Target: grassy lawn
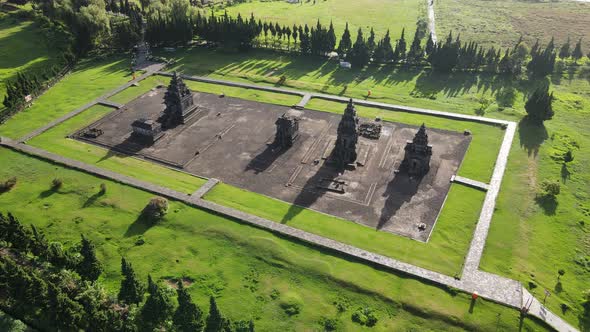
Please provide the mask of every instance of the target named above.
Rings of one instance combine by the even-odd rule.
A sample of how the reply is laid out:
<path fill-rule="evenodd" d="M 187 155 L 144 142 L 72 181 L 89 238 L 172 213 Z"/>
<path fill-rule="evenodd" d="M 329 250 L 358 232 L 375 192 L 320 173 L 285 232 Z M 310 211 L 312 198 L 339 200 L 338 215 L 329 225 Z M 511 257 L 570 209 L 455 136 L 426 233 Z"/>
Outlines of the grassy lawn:
<path fill-rule="evenodd" d="M 486 46 L 513 47 L 521 36 L 529 46 L 533 45 L 536 39 L 540 39 L 542 43 L 547 43 L 552 36 L 556 38 L 556 42 L 559 46 L 570 37 L 572 41 L 572 48 L 580 37 L 585 43 L 585 54 L 589 50 L 590 32 L 590 3 L 564 0 L 560 1 L 535 1 L 501 0 L 491 2 L 482 0 L 435 0 L 435 12 L 437 35 L 441 41 L 452 30 L 455 36 L 460 33 L 462 41 L 476 41 Z"/>
<path fill-rule="evenodd" d="M 365 0 L 361 1 L 347 0 L 332 0 L 302 1 L 296 4 L 290 4 L 284 1 L 263 1 L 255 0 L 226 7 L 217 11 L 220 16 L 226 9 L 229 15 L 235 16 L 239 13 L 244 17 L 249 17 L 252 12 L 256 19 L 288 26 L 308 24 L 310 28 L 316 24 L 319 18 L 321 25 L 329 26 L 330 21 L 333 22 L 338 41 L 339 40 L 348 21 L 353 41 L 355 40 L 358 27 L 362 28 L 366 39 L 369 33 L 371 26 L 379 39 L 389 28 L 393 42 L 400 37 L 403 28 L 407 29 L 405 39 L 411 41 L 416 28 L 416 23 L 419 18 L 425 18 L 425 2 L 420 0 Z"/>
<path fill-rule="evenodd" d="M 0 12 L 0 46 L 0 100 L 3 100 L 6 90 L 5 82 L 14 78 L 18 71 L 35 72 L 41 71 L 52 66 L 56 55 L 46 43 L 42 35 L 40 35 L 34 23 L 30 21 L 21 21 Z M 0 104 L 0 113 L 5 107 Z"/>
<path fill-rule="evenodd" d="M 146 161 L 110 152 L 103 148 L 65 137 L 99 119 L 114 109 L 108 107 L 97 105 L 66 121 L 29 141 L 28 144 L 32 145 L 63 156 L 91 164 L 129 176 L 187 193 L 191 193 L 198 189 L 206 180 L 189 174 L 177 171 Z"/>
<path fill-rule="evenodd" d="M 454 184 L 451 188 L 443 210 L 437 221 L 432 237 L 428 243 L 421 242 L 364 226 L 356 223 L 303 208 L 294 207 L 290 204 L 268 197 L 224 184 L 219 184 L 206 194 L 205 199 L 278 222 L 287 214 L 296 215 L 288 221 L 287 225 L 352 245 L 406 262 L 453 276 L 461 273 L 462 265 L 483 201 L 485 194 L 477 190 Z"/>
<path fill-rule="evenodd" d="M 152 75 L 139 82 L 137 86 L 131 86 L 116 94 L 107 99 L 111 101 L 122 104 L 125 104 L 129 102 L 152 89 L 161 84 L 166 85 L 169 83 L 170 79 L 164 76 Z"/>
<path fill-rule="evenodd" d="M 45 232 L 49 240 L 61 241 L 68 247 L 78 242 L 82 233 L 96 243 L 99 258 L 105 266 L 101 279 L 108 291 L 115 292 L 120 284 L 120 257 L 124 256 L 132 262 L 138 275 L 145 279 L 149 273 L 159 280 L 170 277 L 187 277 L 196 281 L 189 289 L 196 302 L 206 311 L 207 296 L 215 295 L 222 312 L 233 319 L 254 319 L 257 330 L 319 330 L 322 318 L 336 319 L 341 330 L 365 330 L 351 321 L 351 314 L 359 307 L 367 306 L 376 311 L 379 321 L 371 330 L 381 331 L 402 330 L 516 330 L 518 326 L 518 311 L 478 299 L 473 313 L 469 313 L 470 297 L 466 294 L 459 294 L 422 283 L 406 276 L 402 277 L 282 237 L 171 201 L 169 212 L 162 224 L 148 228 L 137 217 L 151 195 L 142 191 L 62 167 L 5 149 L 0 149 L 0 159 L 4 162 L 0 172 L 0 179 L 16 175 L 18 183 L 11 191 L 0 195 L 0 207 L 13 213 L 26 223 L 33 223 Z M 302 304 L 300 313 L 289 317 L 279 305 L 290 298 Z M 60 177 L 65 185 L 56 192 L 48 190 L 53 177 Z M 545 330 L 542 326 L 527 319 L 523 324 L 526 330 Z M 100 183 L 106 183 L 105 195 L 98 195 Z M 346 309 L 339 313 L 336 304 Z M 141 245 L 136 241 L 141 238 L 146 242 Z"/>
<path fill-rule="evenodd" d="M 129 74 L 129 59 L 121 57 L 112 57 L 107 59 L 97 60 L 82 60 L 73 71 L 56 84 L 51 90 L 38 98 L 31 107 L 17 114 L 0 126 L 0 135 L 12 138 L 18 138 L 45 124 L 82 106 L 92 100 L 125 83 L 131 78 Z"/>

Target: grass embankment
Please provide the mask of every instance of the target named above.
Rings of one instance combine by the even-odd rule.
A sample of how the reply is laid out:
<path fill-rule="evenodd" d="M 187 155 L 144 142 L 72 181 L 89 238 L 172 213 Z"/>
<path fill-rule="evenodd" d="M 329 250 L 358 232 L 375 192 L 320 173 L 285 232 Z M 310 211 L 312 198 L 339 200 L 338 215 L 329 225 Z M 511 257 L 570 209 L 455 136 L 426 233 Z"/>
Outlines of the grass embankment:
<path fill-rule="evenodd" d="M 417 329 L 424 330 L 517 330 L 519 324 L 517 311 L 479 299 L 473 313 L 469 313 L 470 297 L 466 294 L 455 294 L 407 277 L 401 277 L 280 236 L 192 208 L 177 202 L 170 202 L 169 212 L 162 223 L 147 229 L 137 216 L 152 195 L 139 190 L 62 167 L 5 149 L 0 149 L 0 158 L 5 166 L 0 169 L 0 180 L 14 175 L 18 178 L 17 185 L 10 191 L 0 195 L 0 206 L 16 215 L 25 223 L 32 223 L 45 232 L 48 239 L 62 242 L 68 247 L 79 242 L 80 234 L 84 234 L 96 244 L 99 258 L 104 265 L 104 273 L 100 278 L 109 292 L 116 292 L 120 282 L 120 257 L 124 256 L 132 262 L 137 273 L 144 281 L 150 273 L 156 279 L 187 277 L 195 281 L 189 290 L 194 300 L 206 311 L 209 295 L 217 296 L 220 309 L 232 319 L 254 319 L 257 330 L 311 330 L 322 329 L 320 322 L 323 318 L 335 319 L 342 330 L 361 330 L 366 329 L 352 322 L 351 315 L 358 307 L 369 307 L 376 311 L 379 321 L 372 331 L 383 331 Z M 300 306 L 300 313 L 289 317 L 280 305 L 288 299 L 296 299 Z M 49 189 L 52 178 L 62 178 L 64 186 L 55 192 Z M 544 330 L 542 326 L 527 319 L 524 323 L 525 329 Z M 100 183 L 106 184 L 106 194 L 99 194 Z M 342 305 L 346 311 L 339 313 L 336 305 Z"/>
<path fill-rule="evenodd" d="M 31 107 L 19 112 L 0 127 L 0 135 L 12 138 L 18 138 L 82 106 L 92 100 L 123 84 L 131 79 L 129 72 L 129 60 L 122 57 L 112 57 L 107 59 L 97 60 L 81 60 L 74 70 L 47 92 L 38 98 Z"/>
<path fill-rule="evenodd" d="M 572 48 L 581 37 L 585 43 L 587 53 L 590 39 L 590 4 L 580 1 L 533 1 L 501 0 L 492 2 L 480 0 L 446 0 L 444 1 L 435 1 L 435 12 L 437 33 L 439 40 L 444 40 L 451 30 L 454 36 L 460 35 L 462 41 L 476 41 L 485 46 L 506 47 L 514 47 L 521 35 L 530 48 L 538 38 L 545 44 L 554 36 L 559 50 L 560 45 L 570 38 L 572 43 Z"/>
<path fill-rule="evenodd" d="M 293 4 L 281 1 L 257 1 L 245 2 L 226 7 L 217 11 L 220 16 L 226 9 L 229 15 L 236 17 L 239 12 L 246 19 L 253 13 L 256 19 L 271 23 L 278 23 L 292 28 L 293 24 L 302 25 L 307 24 L 309 28 L 314 27 L 319 19 L 321 24 L 328 27 L 332 20 L 338 41 L 339 40 L 348 21 L 352 39 L 354 43 L 358 27 L 362 28 L 366 39 L 372 26 L 375 30 L 377 40 L 386 33 L 387 29 L 390 29 L 391 39 L 395 42 L 400 36 L 403 28 L 407 29 L 405 37 L 410 45 L 416 28 L 416 23 L 420 18 L 425 19 L 425 2 L 418 0 L 366 0 L 362 1 L 346 0 L 331 0 L 303 1 Z"/>
<path fill-rule="evenodd" d="M 24 21 L 0 12 L 0 101 L 3 101 L 6 91 L 6 82 L 15 78 L 17 72 L 37 73 L 51 67 L 56 61 L 54 58 L 57 54 L 55 54 L 46 42 L 32 21 Z M 4 110 L 4 105 L 0 104 L 0 113 Z"/>

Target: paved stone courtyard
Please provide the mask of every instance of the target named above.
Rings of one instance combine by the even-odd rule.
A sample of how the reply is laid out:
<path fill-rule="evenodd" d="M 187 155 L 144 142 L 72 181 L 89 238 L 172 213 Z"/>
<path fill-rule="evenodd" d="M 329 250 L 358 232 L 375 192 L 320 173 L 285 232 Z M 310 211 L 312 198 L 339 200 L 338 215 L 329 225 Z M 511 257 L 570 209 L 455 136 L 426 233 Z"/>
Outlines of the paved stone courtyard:
<path fill-rule="evenodd" d="M 300 135 L 293 147 L 283 151 L 271 144 L 275 133 L 275 120 L 290 108 L 204 93 L 194 92 L 194 101 L 199 107 L 198 113 L 187 123 L 166 131 L 164 136 L 151 146 L 142 145 L 131 138 L 131 123 L 138 118 L 156 119 L 164 107 L 162 101 L 165 88 L 160 88 L 147 93 L 78 132 L 73 136 L 111 149 L 104 158 L 112 156 L 115 151 L 138 155 L 150 160 L 181 168 L 193 174 L 219 179 L 223 182 L 302 206 L 357 222 L 378 229 L 425 241 L 433 228 L 450 186 L 450 179 L 456 172 L 472 138 L 461 133 L 431 129 L 427 130 L 433 150 L 430 172 L 419 181 L 394 172 L 403 160 L 405 142 L 412 139 L 418 128 L 397 123 L 384 122 L 382 136 L 377 140 L 361 137 L 359 141 L 357 168 L 340 171 L 326 162 L 336 139 L 336 129 L 341 117 L 335 114 L 305 110 L 300 125 Z M 344 182 L 344 192 L 327 190 L 323 187 L 334 181 Z M 80 135 L 89 128 L 101 129 L 103 134 L 93 139 Z M 301 210 L 294 205 L 281 221 L 287 223 Z"/>

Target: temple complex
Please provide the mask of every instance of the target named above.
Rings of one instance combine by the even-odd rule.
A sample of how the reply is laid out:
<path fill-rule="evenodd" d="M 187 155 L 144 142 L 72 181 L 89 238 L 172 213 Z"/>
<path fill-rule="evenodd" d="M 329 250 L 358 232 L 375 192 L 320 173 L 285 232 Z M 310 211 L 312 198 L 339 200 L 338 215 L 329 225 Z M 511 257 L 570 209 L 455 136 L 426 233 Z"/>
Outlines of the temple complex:
<path fill-rule="evenodd" d="M 164 135 L 162 132 L 161 125 L 155 121 L 147 119 L 137 119 L 132 124 L 132 136 L 137 139 L 145 143 L 152 144 Z"/>
<path fill-rule="evenodd" d="M 428 136 L 426 133 L 426 129 L 424 124 L 422 124 L 412 141 L 407 141 L 405 148 L 405 155 L 401 166 L 402 169 L 407 171 L 410 176 L 422 177 L 427 174 L 430 168 L 430 161 L 432 154 L 432 146 L 428 144 Z"/>
<path fill-rule="evenodd" d="M 175 71 L 164 97 L 164 102 L 166 107 L 162 115 L 159 120 L 161 123 L 164 130 L 175 127 L 177 125 L 186 123 L 191 116 L 194 115 L 198 107 L 194 103 L 192 93 L 188 88 L 179 75 Z"/>
<path fill-rule="evenodd" d="M 357 158 L 357 151 L 356 151 L 359 133 L 359 122 L 352 99 L 350 99 L 339 124 L 337 131 L 337 137 L 331 160 L 332 159 L 338 166 L 342 167 L 354 163 Z"/>
<path fill-rule="evenodd" d="M 294 142 L 299 136 L 299 122 L 303 113 L 303 112 L 297 110 L 291 109 L 278 118 L 275 123 L 276 127 L 275 143 L 284 148 L 288 148 L 292 146 Z"/>

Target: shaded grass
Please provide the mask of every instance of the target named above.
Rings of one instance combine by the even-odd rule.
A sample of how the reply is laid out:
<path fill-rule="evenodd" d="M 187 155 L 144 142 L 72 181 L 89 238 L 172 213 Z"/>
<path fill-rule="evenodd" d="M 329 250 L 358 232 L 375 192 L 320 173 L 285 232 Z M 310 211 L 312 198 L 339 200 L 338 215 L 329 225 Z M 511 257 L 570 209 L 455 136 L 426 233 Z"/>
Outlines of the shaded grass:
<path fill-rule="evenodd" d="M 103 60 L 82 60 L 71 73 L 65 77 L 46 93 L 38 98 L 31 107 L 20 112 L 0 126 L 0 135 L 16 139 L 46 124 L 55 119 L 68 113 L 124 83 L 130 79 L 129 73 L 128 60 L 120 57 L 111 57 Z"/>
<path fill-rule="evenodd" d="M 419 242 L 405 237 L 367 227 L 359 224 L 304 208 L 300 208 L 295 212 L 296 216 L 288 221 L 287 225 L 364 249 L 406 262 L 449 275 L 460 275 L 463 261 L 482 205 L 485 193 L 461 185 L 453 184 L 450 190 L 442 212 L 437 221 L 433 235 L 428 243 Z M 289 211 L 291 204 L 224 184 L 219 184 L 205 195 L 205 199 L 268 219 L 279 223 Z"/>
<path fill-rule="evenodd" d="M 206 180 L 189 174 L 177 171 L 149 162 L 127 156 L 123 154 L 113 153 L 103 148 L 65 137 L 69 135 L 113 111 L 110 107 L 95 105 L 75 117 L 64 122 L 29 141 L 28 144 L 41 148 L 59 155 L 91 164 L 129 176 L 186 193 L 191 193 L 198 189 Z"/>
<path fill-rule="evenodd" d="M 52 240 L 61 241 L 68 247 L 78 243 L 82 233 L 97 245 L 97 254 L 105 269 L 100 279 L 110 292 L 116 292 L 120 283 L 120 257 L 125 256 L 133 265 L 139 277 L 145 281 L 149 272 L 157 281 L 167 277 L 189 277 L 197 282 L 188 288 L 194 300 L 206 311 L 208 296 L 215 295 L 222 312 L 232 319 L 253 319 L 258 330 L 320 330 L 319 322 L 322 317 L 335 318 L 343 330 L 360 330 L 359 326 L 352 322 L 350 315 L 358 307 L 370 306 L 378 313 L 379 321 L 372 330 L 384 331 L 412 329 L 429 330 L 512 330 L 518 327 L 518 311 L 485 301 L 478 301 L 474 313 L 468 313 L 470 299 L 467 294 L 457 294 L 405 277 L 401 277 L 299 242 L 277 236 L 266 231 L 245 225 L 172 201 L 164 222 L 149 229 L 136 217 L 152 195 L 130 187 L 65 168 L 5 149 L 0 149 L 0 159 L 5 161 L 5 167 L 0 168 L 0 178 L 18 176 L 18 185 L 7 193 L 0 195 L 0 206 L 11 211 L 25 223 L 33 223 Z M 290 317 L 279 307 L 280 300 L 287 292 L 302 298 L 303 306 L 299 315 Z M 64 186 L 51 195 L 39 195 L 50 187 L 50 178 L 62 178 Z M 101 183 L 106 183 L 107 193 L 85 204 L 98 192 Z M 525 328 L 533 330 L 544 329 L 534 321 L 525 320 Z M 347 310 L 339 314 L 334 303 L 342 303 Z M 136 245 L 137 238 L 142 238 L 146 244 Z M 274 301 L 270 294 L 278 294 L 279 298 Z"/>

